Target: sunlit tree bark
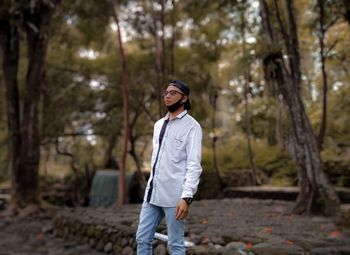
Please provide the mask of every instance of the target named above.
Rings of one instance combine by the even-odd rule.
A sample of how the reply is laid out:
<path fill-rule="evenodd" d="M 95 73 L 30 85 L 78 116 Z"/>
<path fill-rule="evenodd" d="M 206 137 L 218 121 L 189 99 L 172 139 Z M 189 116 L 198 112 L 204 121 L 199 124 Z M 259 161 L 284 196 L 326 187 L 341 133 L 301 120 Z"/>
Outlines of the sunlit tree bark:
<path fill-rule="evenodd" d="M 286 0 L 286 7 L 288 14 L 290 25 L 288 39 L 289 43 L 295 47 L 291 61 L 295 61 L 291 66 L 294 70 L 289 70 L 286 66 L 282 51 L 278 43 L 276 33 L 271 22 L 271 14 L 266 0 L 260 0 L 260 10 L 263 28 L 268 51 L 263 59 L 265 75 L 265 79 L 277 86 L 278 91 L 281 95 L 287 111 L 291 127 L 291 136 L 293 148 L 293 157 L 296 162 L 300 190 L 293 212 L 298 213 L 311 212 L 315 210 L 320 206 L 323 212 L 327 215 L 339 215 L 340 211 L 340 201 L 324 172 L 323 172 L 318 145 L 303 104 L 300 93 L 300 80 L 297 74 L 300 74 L 300 60 L 296 60 L 299 56 L 298 52 L 297 35 L 297 27 L 290 24 L 295 24 L 295 17 L 294 2 L 291 0 Z"/>

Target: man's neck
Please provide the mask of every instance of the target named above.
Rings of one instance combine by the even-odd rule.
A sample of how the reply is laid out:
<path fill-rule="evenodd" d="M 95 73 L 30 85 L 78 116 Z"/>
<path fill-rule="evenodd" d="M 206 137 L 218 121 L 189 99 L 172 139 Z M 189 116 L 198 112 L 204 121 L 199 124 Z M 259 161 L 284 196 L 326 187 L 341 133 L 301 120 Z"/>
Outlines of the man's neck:
<path fill-rule="evenodd" d="M 169 120 L 171 120 L 175 119 L 177 115 L 178 115 L 185 110 L 184 107 L 185 106 L 182 106 L 174 112 L 170 113 L 172 112 L 169 112 Z"/>

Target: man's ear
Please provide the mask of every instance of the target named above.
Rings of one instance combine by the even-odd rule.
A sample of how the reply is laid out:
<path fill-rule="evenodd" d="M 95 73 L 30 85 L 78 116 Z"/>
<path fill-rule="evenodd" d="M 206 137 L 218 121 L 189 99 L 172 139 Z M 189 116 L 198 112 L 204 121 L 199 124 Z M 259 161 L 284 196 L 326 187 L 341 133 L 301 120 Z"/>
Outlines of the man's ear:
<path fill-rule="evenodd" d="M 188 96 L 184 95 L 184 98 L 185 100 L 181 102 L 184 103 L 188 101 Z"/>

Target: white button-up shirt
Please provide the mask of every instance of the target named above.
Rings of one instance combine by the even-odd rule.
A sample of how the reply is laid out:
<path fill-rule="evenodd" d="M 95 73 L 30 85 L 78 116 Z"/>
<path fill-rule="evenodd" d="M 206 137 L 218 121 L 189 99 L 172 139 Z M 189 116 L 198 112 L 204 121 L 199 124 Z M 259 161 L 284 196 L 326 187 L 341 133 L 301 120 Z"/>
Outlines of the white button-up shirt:
<path fill-rule="evenodd" d="M 185 110 L 172 120 L 169 119 L 169 114 L 156 122 L 154 126 L 153 141 L 153 150 L 151 163 L 152 167 L 152 172 L 147 185 L 144 198 L 145 202 L 149 197 L 149 203 L 159 206 L 166 207 L 175 207 L 181 198 L 186 197 L 192 197 L 196 192 L 202 170 L 201 163 L 202 130 L 200 124 L 192 117 Z M 165 120 L 169 120 L 164 135 L 160 149 L 159 148 L 159 138 L 161 130 Z"/>

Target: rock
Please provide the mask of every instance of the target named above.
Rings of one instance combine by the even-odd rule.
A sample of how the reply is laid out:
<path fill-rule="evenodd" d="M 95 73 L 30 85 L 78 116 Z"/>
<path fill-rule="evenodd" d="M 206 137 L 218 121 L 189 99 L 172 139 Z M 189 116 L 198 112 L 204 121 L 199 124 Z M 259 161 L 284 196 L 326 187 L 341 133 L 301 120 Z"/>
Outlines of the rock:
<path fill-rule="evenodd" d="M 84 244 L 84 237 L 80 234 L 78 234 L 75 238 L 76 241 L 80 244 Z"/>
<path fill-rule="evenodd" d="M 253 252 L 258 254 L 261 255 L 272 255 L 270 254 L 279 255 L 301 255 L 305 254 L 305 250 L 300 248 L 299 246 L 293 245 L 275 245 L 267 246 L 269 245 L 264 245 L 264 247 L 257 247 L 257 245 L 256 245 L 254 246 L 253 247 Z"/>
<path fill-rule="evenodd" d="M 96 239 L 92 238 L 90 238 L 89 241 L 89 243 L 88 243 L 91 248 L 94 248 L 96 245 Z"/>
<path fill-rule="evenodd" d="M 47 225 L 41 228 L 41 231 L 44 233 L 52 233 L 53 231 L 53 227 L 50 223 L 50 225 Z"/>
<path fill-rule="evenodd" d="M 113 248 L 113 246 L 111 242 L 108 242 L 104 247 L 104 252 L 107 253 L 111 252 Z"/>
<path fill-rule="evenodd" d="M 87 234 L 90 238 L 91 237 L 94 235 L 95 227 L 94 225 L 90 225 L 87 230 Z"/>
<path fill-rule="evenodd" d="M 218 235 L 214 235 L 211 239 L 212 243 L 216 244 L 223 245 L 225 244 L 224 239 L 223 240 L 222 236 Z"/>
<path fill-rule="evenodd" d="M 161 244 L 157 245 L 154 249 L 153 254 L 156 255 L 165 255 L 167 254 L 167 250 L 165 245 L 164 244 Z"/>
<path fill-rule="evenodd" d="M 99 241 L 96 246 L 96 250 L 99 251 L 103 251 L 105 246 L 104 242 L 102 241 L 104 240 L 99 240 Z"/>
<path fill-rule="evenodd" d="M 126 238 L 122 238 L 120 242 L 120 246 L 124 248 L 125 247 L 128 245 L 128 240 Z"/>
<path fill-rule="evenodd" d="M 199 243 L 204 244 L 209 244 L 210 241 L 209 236 L 205 235 L 201 237 L 201 242 Z"/>
<path fill-rule="evenodd" d="M 252 247 L 255 249 L 262 249 L 271 248 L 272 246 L 272 244 L 270 243 L 259 243 L 257 244 L 256 244 Z"/>
<path fill-rule="evenodd" d="M 323 247 L 321 248 L 315 248 L 310 251 L 310 255 L 323 255 L 338 254 L 333 252 L 335 252 L 335 248 L 327 248 Z"/>
<path fill-rule="evenodd" d="M 122 251 L 122 247 L 118 244 L 114 245 L 113 246 L 113 253 L 116 255 L 120 255 Z"/>
<path fill-rule="evenodd" d="M 195 234 L 190 234 L 190 238 L 193 243 L 197 245 L 200 244 L 201 240 L 200 236 Z"/>
<path fill-rule="evenodd" d="M 310 251 L 310 255 L 324 255 L 337 254 L 341 255 L 350 254 L 350 245 L 346 245 L 348 246 L 338 247 L 323 247 L 315 248 Z"/>
<path fill-rule="evenodd" d="M 206 254 L 207 248 L 206 246 L 198 246 L 196 247 L 192 250 L 191 251 L 192 254 L 198 255 L 202 255 Z"/>
<path fill-rule="evenodd" d="M 219 245 L 220 244 L 215 244 L 214 247 L 216 250 L 220 250 L 223 249 L 223 246 Z"/>
<path fill-rule="evenodd" d="M 133 255 L 134 253 L 133 249 L 132 248 L 127 246 L 128 247 L 125 247 L 122 251 L 122 255 Z"/>
<path fill-rule="evenodd" d="M 215 245 L 211 246 L 210 246 L 204 245 L 206 246 L 197 246 L 193 248 L 194 253 L 192 254 L 201 255 L 209 255 L 207 254 L 214 255 L 220 255 L 225 254 L 236 255 L 236 254 L 229 252 L 231 253 L 225 253 L 224 249 L 219 247 L 215 247 Z"/>
<path fill-rule="evenodd" d="M 135 242 L 133 242 L 132 246 L 133 250 L 136 250 L 137 246 L 136 240 Z"/>
<path fill-rule="evenodd" d="M 77 245 L 76 244 L 75 242 L 65 242 L 64 245 L 65 248 L 73 247 Z"/>
<path fill-rule="evenodd" d="M 63 237 L 66 238 L 68 237 L 69 233 L 69 228 L 68 227 L 64 227 L 63 232 Z"/>
<path fill-rule="evenodd" d="M 95 238 L 100 239 L 101 239 L 103 231 L 100 226 L 97 226 L 95 229 L 94 236 Z"/>
<path fill-rule="evenodd" d="M 244 249 L 246 246 L 246 244 L 242 242 L 232 242 L 228 243 L 225 247 L 225 249 L 234 251 L 235 250 Z"/>

